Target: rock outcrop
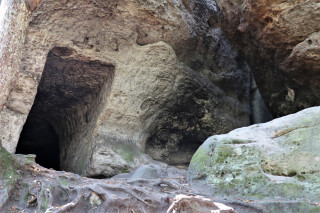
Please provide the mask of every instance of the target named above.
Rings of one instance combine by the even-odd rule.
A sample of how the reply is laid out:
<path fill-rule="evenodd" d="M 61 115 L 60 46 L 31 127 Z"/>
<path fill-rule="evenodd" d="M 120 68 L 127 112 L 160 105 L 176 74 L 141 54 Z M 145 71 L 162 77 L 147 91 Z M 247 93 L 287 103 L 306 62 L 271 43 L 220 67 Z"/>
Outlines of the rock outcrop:
<path fill-rule="evenodd" d="M 266 1 L 262 0 L 252 1 L 247 0 L 243 1 L 229 0 L 231 1 L 215 0 L 221 10 L 220 25 L 235 46 L 243 52 L 252 70 L 262 95 L 274 116 L 280 116 L 299 111 L 305 108 L 313 106 L 320 105 L 319 81 L 320 63 L 320 47 L 319 43 L 320 35 L 320 3 L 317 1 Z"/>
<path fill-rule="evenodd" d="M 59 159 L 60 163 L 49 163 L 54 167 L 65 170 L 88 176 L 111 176 L 123 171 L 131 170 L 151 160 L 141 153 L 147 153 L 154 159 L 173 164 L 187 164 L 194 152 L 206 138 L 213 134 L 221 134 L 238 127 L 249 125 L 251 113 L 251 74 L 248 66 L 224 36 L 221 30 L 213 27 L 217 11 L 214 2 L 204 1 L 122 1 L 61 1 L 47 0 L 41 2 L 33 14 L 27 30 L 21 65 L 14 87 L 0 115 L 0 132 L 5 147 L 11 152 L 15 152 L 23 122 L 29 117 L 20 139 L 18 152 L 25 154 L 30 142 L 28 131 L 32 132 L 31 147 L 38 147 L 37 143 L 46 143 L 46 148 L 53 145 L 40 134 L 35 134 L 38 123 L 44 124 L 45 131 L 56 139 L 51 143 L 60 145 L 58 156 L 42 154 L 48 160 Z M 41 153 L 42 149 L 36 149 L 32 153 Z"/>
<path fill-rule="evenodd" d="M 210 137 L 197 151 L 193 157 L 189 169 L 189 178 L 193 185 L 205 185 L 211 195 L 222 195 L 230 197 L 236 197 L 257 202 L 265 206 L 272 212 L 290 212 L 304 212 L 319 211 L 320 209 L 317 203 L 319 202 L 320 191 L 317 185 L 320 175 L 320 169 L 319 162 L 320 158 L 319 145 L 320 139 L 319 135 L 320 125 L 319 121 L 320 111 L 320 107 L 314 107 L 302 111 L 298 113 L 279 118 L 264 124 L 259 124 L 234 130 L 227 134 L 214 136 Z M 287 201 L 288 205 L 283 204 L 281 208 L 275 204 L 278 200 Z M 313 206 L 308 202 L 314 202 Z"/>

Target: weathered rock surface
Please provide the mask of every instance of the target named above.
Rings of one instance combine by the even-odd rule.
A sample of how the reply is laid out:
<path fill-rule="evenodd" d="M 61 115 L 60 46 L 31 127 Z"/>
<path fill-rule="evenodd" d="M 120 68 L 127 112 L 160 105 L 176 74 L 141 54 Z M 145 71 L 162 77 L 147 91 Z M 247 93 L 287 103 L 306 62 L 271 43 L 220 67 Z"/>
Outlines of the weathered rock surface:
<path fill-rule="evenodd" d="M 267 104 L 270 108 L 274 116 L 280 116 L 295 112 L 311 106 L 320 105 L 319 81 L 320 63 L 320 47 L 319 43 L 320 35 L 320 2 L 311 0 L 303 1 L 298 0 L 290 1 L 269 1 L 261 0 L 251 1 L 247 0 L 241 1 L 232 0 L 228 1 L 220 0 L 216 0 L 222 15 L 220 25 L 234 44 L 243 52 L 252 70 L 262 95 Z"/>
<path fill-rule="evenodd" d="M 28 25 L 28 18 L 30 17 L 30 13 L 25 4 L 24 1 L 19 1 L 10 0 L 1 2 L 0 11 L 0 39 L 1 43 L 0 48 L 0 112 L 6 100 L 12 87 L 13 82 L 16 74 L 19 70 L 20 60 L 22 54 L 21 47 L 23 46 L 25 37 L 25 30 Z"/>
<path fill-rule="evenodd" d="M 20 68 L 20 60 L 23 55 L 22 49 L 25 41 L 25 33 L 31 14 L 24 1 L 7 0 L 5 1 L 0 1 L 1 5 L 0 6 L 0 114 L 1 138 L 4 139 L 4 143 L 7 149 L 12 153 L 15 149 L 16 145 L 9 142 L 10 141 L 17 141 L 23 125 L 25 121 L 25 116 L 9 111 L 4 105 L 8 98 L 9 94 L 13 88 L 16 80 L 16 76 Z M 10 128 L 11 125 L 15 126 L 17 128 Z"/>
<path fill-rule="evenodd" d="M 319 120 L 320 114 L 320 107 L 314 107 L 302 111 L 298 113 L 279 118 L 264 124 L 259 124 L 234 130 L 227 134 L 214 136 L 210 137 L 197 151 L 193 157 L 189 169 L 189 178 L 193 185 L 203 185 L 207 188 L 209 193 L 215 195 L 223 195 L 229 197 L 237 197 L 259 203 L 274 212 L 303 212 L 320 211 L 319 202 L 320 190 L 317 185 L 320 177 L 320 165 L 319 167 L 320 153 L 319 147 L 320 138 L 319 134 L 320 126 Z M 287 201 L 288 204 L 283 203 L 282 208 L 275 204 L 277 200 Z M 309 204 L 313 201 L 314 205 Z"/>
<path fill-rule="evenodd" d="M 59 156 L 52 156 L 49 160 L 60 158 L 60 169 L 70 171 L 89 176 L 111 176 L 123 171 L 131 170 L 151 160 L 140 153 L 147 153 L 154 159 L 173 164 L 186 164 L 202 141 L 211 135 L 224 133 L 236 128 L 250 124 L 251 108 L 250 102 L 251 76 L 249 68 L 238 53 L 226 39 L 220 29 L 212 27 L 215 20 L 216 10 L 214 2 L 200 1 L 133 1 L 64 1 L 44 0 L 38 6 L 27 29 L 24 53 L 15 85 L 0 115 L 0 134 L 3 138 L 4 146 L 11 152 L 15 151 L 22 125 L 30 112 L 23 135 L 28 135 L 28 131 L 35 132 L 36 123 L 44 123 L 51 136 L 56 135 L 58 139 L 54 143 L 60 146 Z M 33 140 L 42 143 L 46 143 L 43 135 L 34 135 Z M 30 140 L 21 136 L 21 147 L 29 144 Z"/>

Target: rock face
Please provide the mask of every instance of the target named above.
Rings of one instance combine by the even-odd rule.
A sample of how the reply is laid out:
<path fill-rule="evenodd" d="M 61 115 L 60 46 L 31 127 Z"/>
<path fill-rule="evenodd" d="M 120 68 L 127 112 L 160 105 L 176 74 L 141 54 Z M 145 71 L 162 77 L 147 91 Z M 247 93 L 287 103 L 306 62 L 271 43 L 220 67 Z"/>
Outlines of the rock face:
<path fill-rule="evenodd" d="M 236 128 L 250 124 L 251 108 L 251 74 L 249 68 L 238 53 L 227 40 L 219 28 L 213 27 L 217 13 L 215 4 L 210 1 L 139 1 L 135 0 L 99 1 L 61 1 L 47 0 L 41 2 L 33 14 L 27 30 L 21 65 L 14 87 L 0 115 L 1 120 L 0 133 L 3 138 L 4 146 L 11 152 L 15 151 L 22 125 L 30 111 L 27 123 L 22 135 L 28 135 L 28 131 L 34 132 L 38 122 L 45 124 L 46 132 L 56 136 L 52 143 L 60 145 L 59 156 L 52 156 L 49 160 L 60 159 L 60 169 L 70 171 L 89 176 L 111 176 L 120 172 L 131 170 L 151 159 L 140 153 L 147 153 L 154 159 L 173 164 L 186 164 L 202 141 L 211 135 L 224 133 Z M 41 134 L 33 134 L 32 147 L 38 147 L 37 143 L 50 143 Z M 28 146 L 30 140 L 21 136 L 19 146 Z M 34 153 L 43 151 L 36 149 Z"/>
<path fill-rule="evenodd" d="M 211 194 L 218 194 L 226 196 L 243 198 L 261 201 L 280 200 L 286 200 L 289 202 L 301 202 L 292 205 L 297 208 L 306 212 L 311 212 L 303 210 L 303 202 L 319 202 L 320 189 L 315 185 L 319 180 L 320 176 L 320 168 L 319 164 L 320 156 L 319 147 L 320 137 L 318 133 L 320 129 L 319 121 L 320 111 L 320 107 L 314 107 L 295 114 L 283 117 L 264 124 L 259 124 L 248 127 L 237 129 L 227 134 L 214 136 L 210 137 L 197 151 L 192 159 L 189 170 L 189 178 L 193 184 L 202 184 L 211 187 Z M 299 212 L 297 209 L 283 212 Z"/>
<path fill-rule="evenodd" d="M 217 0 L 216 1 L 222 13 L 220 25 L 234 44 L 243 52 L 253 72 L 259 88 L 264 99 L 275 117 L 295 112 L 308 107 L 320 104 L 319 81 L 320 63 L 320 47 L 319 43 L 320 35 L 320 3 L 317 1 L 266 1 L 262 0 L 252 1 L 247 0 L 243 1 L 229 0 L 231 1 Z"/>
<path fill-rule="evenodd" d="M 25 32 L 28 25 L 28 21 L 31 15 L 24 1 L 6 0 L 8 1 L 1 1 L 0 12 L 0 42 L 1 40 L 0 49 L 0 121 L 1 131 L 0 138 L 4 139 L 3 142 L 8 150 L 14 151 L 16 144 L 12 144 L 8 141 L 17 141 L 26 117 L 21 115 L 18 113 L 14 113 L 7 109 L 4 105 L 8 98 L 10 92 L 13 88 L 16 80 L 16 76 L 20 68 L 20 60 L 23 55 L 22 49 L 25 38 Z M 15 126 L 15 128 L 7 127 L 11 125 Z"/>
<path fill-rule="evenodd" d="M 30 14 L 26 6 L 23 1 L 17 1 L 10 0 L 1 2 L 0 13 L 0 39 L 1 43 L 0 48 L 0 112 L 9 94 L 15 76 L 19 69 L 19 65 L 20 59 L 22 53 L 20 48 L 23 46 L 25 35 L 25 30 L 28 25 L 28 19 Z"/>

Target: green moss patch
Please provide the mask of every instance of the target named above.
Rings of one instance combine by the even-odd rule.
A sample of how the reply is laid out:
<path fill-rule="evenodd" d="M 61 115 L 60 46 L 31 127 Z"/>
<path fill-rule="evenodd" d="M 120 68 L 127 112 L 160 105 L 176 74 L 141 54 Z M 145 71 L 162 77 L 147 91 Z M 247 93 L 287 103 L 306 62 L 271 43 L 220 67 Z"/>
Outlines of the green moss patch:
<path fill-rule="evenodd" d="M 13 156 L 1 145 L 1 140 L 0 143 L 0 178 L 5 181 L 5 183 L 4 187 L 6 187 L 13 186 L 16 182 L 18 178 L 18 175 L 15 166 L 16 163 Z"/>
<path fill-rule="evenodd" d="M 122 145 L 115 145 L 114 149 L 117 154 L 121 156 L 121 158 L 125 160 L 128 163 L 134 163 L 135 155 L 136 157 L 139 153 L 136 149 L 130 146 Z"/>
<path fill-rule="evenodd" d="M 212 138 L 205 142 L 197 151 L 194 155 L 190 164 L 189 175 L 194 175 L 188 179 L 199 180 L 203 180 L 214 189 L 213 194 L 225 196 L 231 196 L 242 197 L 246 199 L 263 200 L 285 199 L 286 200 L 310 200 L 317 201 L 320 196 L 320 188 L 316 184 L 320 183 L 320 173 L 315 170 L 303 174 L 298 168 L 303 168 L 303 162 L 310 164 L 315 163 L 302 154 L 299 155 L 294 153 L 299 162 L 290 161 L 292 155 L 277 155 L 273 158 L 268 158 L 258 149 L 248 141 L 244 140 L 235 140 L 224 136 Z M 310 168 L 316 168 L 316 165 L 312 166 L 309 165 Z M 279 170 L 278 173 L 273 172 Z"/>

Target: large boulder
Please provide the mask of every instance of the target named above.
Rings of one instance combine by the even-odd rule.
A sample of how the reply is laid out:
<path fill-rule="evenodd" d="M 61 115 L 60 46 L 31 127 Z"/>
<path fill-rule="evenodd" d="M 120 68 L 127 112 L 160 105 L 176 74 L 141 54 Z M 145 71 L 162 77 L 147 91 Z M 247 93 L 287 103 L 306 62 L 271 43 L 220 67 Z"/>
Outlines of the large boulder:
<path fill-rule="evenodd" d="M 283 203 L 283 207 L 290 209 L 282 212 L 299 212 L 299 210 L 306 212 L 312 212 L 303 208 L 304 205 L 314 208 L 320 210 L 319 204 L 320 189 L 318 186 L 320 179 L 320 137 L 319 133 L 320 129 L 319 121 L 320 113 L 320 107 L 314 107 L 302 111 L 298 113 L 280 118 L 264 124 L 259 124 L 234 130 L 227 134 L 214 136 L 210 137 L 197 151 L 193 157 L 189 169 L 189 179 L 194 186 L 201 185 L 206 187 L 211 195 L 219 195 L 261 202 L 269 208 L 275 208 L 275 203 L 280 200 L 289 202 L 287 204 Z M 281 212 L 280 210 L 270 212 Z M 314 203 L 313 207 L 309 203 Z"/>
<path fill-rule="evenodd" d="M 280 116 L 296 112 L 305 108 L 313 106 L 320 105 L 320 99 L 319 86 L 320 79 L 319 75 L 320 69 L 320 48 L 319 44 L 320 34 L 320 4 L 318 1 L 282 0 L 271 1 L 259 0 L 254 1 L 246 0 L 242 1 L 232 0 L 228 1 L 222 0 L 215 0 L 221 10 L 220 25 L 232 42 L 245 55 L 249 65 L 252 70 L 262 95 L 267 104 L 270 108 L 274 116 Z"/>
<path fill-rule="evenodd" d="M 220 29 L 212 27 L 218 10 L 213 2 L 203 1 L 139 1 L 135 0 L 99 1 L 61 1 L 47 0 L 41 2 L 33 13 L 31 21 L 27 29 L 22 61 L 13 89 L 0 115 L 0 130 L 4 145 L 10 152 L 15 152 L 23 123 L 29 117 L 21 136 L 18 148 L 20 153 L 24 153 L 29 143 L 36 149 L 30 152 L 38 154 L 38 162 L 60 158 L 60 169 L 70 171 L 89 176 L 111 176 L 123 171 L 131 170 L 151 160 L 141 153 L 147 153 L 154 159 L 173 164 L 187 164 L 194 152 L 206 138 L 213 134 L 221 134 L 238 127 L 249 125 L 251 113 L 251 74 L 248 66 L 224 36 Z M 42 132 L 47 132 L 51 138 L 57 138 L 53 143 L 59 145 L 58 156 L 46 155 L 41 147 L 51 147 L 50 142 Z M 48 128 L 43 131 L 36 131 L 41 128 Z M 41 154 L 45 159 L 40 159 Z"/>

